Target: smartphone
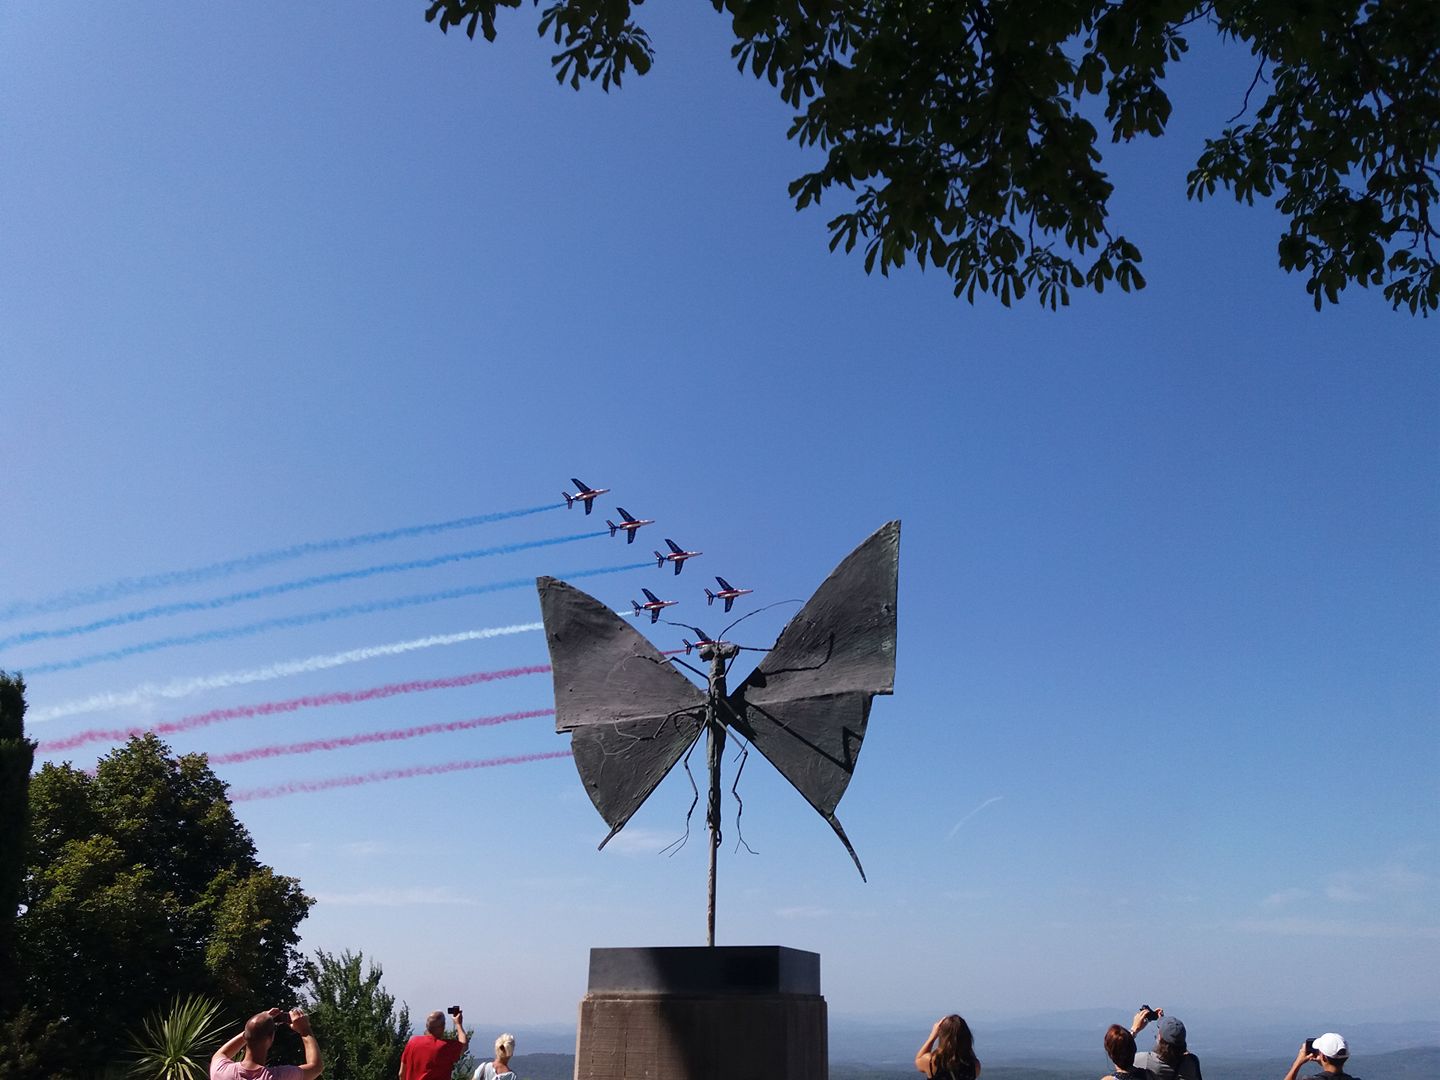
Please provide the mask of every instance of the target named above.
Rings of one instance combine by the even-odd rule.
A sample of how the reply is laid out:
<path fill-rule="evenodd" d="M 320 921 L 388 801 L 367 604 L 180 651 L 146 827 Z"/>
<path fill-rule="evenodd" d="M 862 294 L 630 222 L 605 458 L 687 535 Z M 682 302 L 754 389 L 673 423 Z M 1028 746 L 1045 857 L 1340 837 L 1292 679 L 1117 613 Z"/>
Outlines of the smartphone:
<path fill-rule="evenodd" d="M 1304 1042 L 1304 1050 L 1307 1055 L 1314 1054 L 1313 1047 L 1314 1037 L 1309 1037 Z"/>

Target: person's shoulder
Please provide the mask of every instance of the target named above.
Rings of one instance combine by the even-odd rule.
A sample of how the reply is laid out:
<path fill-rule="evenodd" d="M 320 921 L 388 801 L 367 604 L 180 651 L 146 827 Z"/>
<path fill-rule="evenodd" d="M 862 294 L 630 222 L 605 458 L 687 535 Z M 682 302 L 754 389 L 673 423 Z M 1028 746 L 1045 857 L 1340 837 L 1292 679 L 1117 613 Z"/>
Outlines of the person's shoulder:
<path fill-rule="evenodd" d="M 269 1066 L 269 1080 L 305 1080 L 305 1072 L 301 1067 L 292 1065 Z"/>
<path fill-rule="evenodd" d="M 236 1063 L 228 1058 L 217 1061 L 212 1059 L 208 1074 L 211 1080 L 229 1080 L 236 1075 L 235 1070 Z"/>

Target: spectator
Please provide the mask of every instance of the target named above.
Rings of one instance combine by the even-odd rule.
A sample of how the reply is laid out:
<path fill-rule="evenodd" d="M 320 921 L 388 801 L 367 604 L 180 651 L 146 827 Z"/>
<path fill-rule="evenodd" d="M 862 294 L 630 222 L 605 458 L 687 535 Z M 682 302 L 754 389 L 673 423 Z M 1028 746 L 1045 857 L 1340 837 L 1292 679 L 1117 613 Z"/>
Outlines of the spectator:
<path fill-rule="evenodd" d="M 1203 1080 L 1198 1058 L 1187 1050 L 1185 1025 L 1175 1017 L 1165 1015 L 1163 1009 L 1155 1009 L 1142 1005 L 1132 1021 L 1131 1032 L 1136 1036 L 1149 1022 L 1158 1021 L 1154 1052 L 1136 1054 L 1135 1066 L 1150 1073 L 1158 1080 Z"/>
<path fill-rule="evenodd" d="M 1306 1062 L 1313 1061 L 1320 1063 L 1322 1073 L 1310 1075 L 1329 1080 L 1349 1079 L 1346 1067 L 1349 1055 L 1348 1046 L 1344 1038 L 1336 1033 L 1330 1032 L 1313 1039 L 1307 1039 L 1301 1046 L 1300 1050 L 1286 1075 L 1285 1080 L 1296 1080 L 1300 1069 Z"/>
<path fill-rule="evenodd" d="M 495 1050 L 495 1058 L 493 1062 L 484 1062 L 478 1067 L 473 1075 L 472 1080 L 515 1080 L 515 1074 L 510 1068 L 509 1063 L 514 1051 L 515 1038 L 512 1034 L 504 1033 L 497 1037 L 494 1044 Z"/>
<path fill-rule="evenodd" d="M 1134 1066 L 1137 1052 L 1135 1040 L 1131 1032 L 1119 1024 L 1111 1024 L 1104 1037 L 1104 1048 L 1114 1067 L 1114 1072 L 1101 1080 L 1150 1080 L 1150 1074 L 1145 1070 Z"/>
<path fill-rule="evenodd" d="M 468 1046 L 468 1036 L 463 1027 L 463 1013 L 457 1005 L 449 1010 L 454 1019 L 456 1036 L 452 1039 L 443 1038 L 446 1026 L 444 1013 L 435 1010 L 427 1016 L 425 1032 L 411 1038 L 403 1049 L 398 1080 L 450 1080 L 454 1066 L 465 1053 Z"/>
<path fill-rule="evenodd" d="M 210 1080 L 315 1080 L 324 1069 L 317 1041 L 310 1028 L 307 1015 L 299 1009 L 286 1012 L 277 1007 L 250 1017 L 240 1032 L 215 1051 L 211 1059 L 209 1071 Z M 282 1065 L 270 1066 L 266 1064 L 277 1026 L 288 1026 L 301 1038 L 305 1052 L 305 1064 L 300 1066 Z M 240 1062 L 233 1060 L 235 1054 L 243 1045 L 245 1052 Z"/>
<path fill-rule="evenodd" d="M 973 1035 L 965 1020 L 956 1013 L 936 1021 L 929 1036 L 915 1056 L 916 1069 L 932 1080 L 978 1080 L 982 1067 L 973 1050 Z"/>

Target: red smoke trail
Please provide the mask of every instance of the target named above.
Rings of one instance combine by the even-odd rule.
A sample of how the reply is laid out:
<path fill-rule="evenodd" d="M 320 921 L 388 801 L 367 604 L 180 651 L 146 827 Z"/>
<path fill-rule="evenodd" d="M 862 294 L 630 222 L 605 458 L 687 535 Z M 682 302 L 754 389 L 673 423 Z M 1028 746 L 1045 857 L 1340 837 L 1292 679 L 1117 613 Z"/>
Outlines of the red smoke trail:
<path fill-rule="evenodd" d="M 307 781 L 299 780 L 273 786 L 232 791 L 229 796 L 232 802 L 271 798 L 422 776 L 438 775 L 451 772 L 566 758 L 571 756 L 569 749 L 550 752 L 486 759 L 458 761 Z"/>
<path fill-rule="evenodd" d="M 211 754 L 209 759 L 211 766 L 236 764 L 293 754 L 304 754 L 319 751 L 328 751 L 379 742 L 397 741 L 433 734 L 459 731 L 554 715 L 554 709 L 539 709 L 398 729 L 388 730 L 287 744 L 272 745 L 224 754 Z"/>
<path fill-rule="evenodd" d="M 463 687 L 496 680 L 550 672 L 550 665 L 532 665 L 494 671 L 478 672 L 445 678 L 388 684 L 358 691 L 344 691 L 214 710 L 158 724 L 148 728 L 134 727 L 122 729 L 90 729 L 65 738 L 43 742 L 37 746 L 37 753 L 55 753 L 98 741 L 117 742 L 148 733 L 167 734 L 185 731 L 232 719 L 288 713 L 307 708 L 354 703 L 431 690 Z"/>

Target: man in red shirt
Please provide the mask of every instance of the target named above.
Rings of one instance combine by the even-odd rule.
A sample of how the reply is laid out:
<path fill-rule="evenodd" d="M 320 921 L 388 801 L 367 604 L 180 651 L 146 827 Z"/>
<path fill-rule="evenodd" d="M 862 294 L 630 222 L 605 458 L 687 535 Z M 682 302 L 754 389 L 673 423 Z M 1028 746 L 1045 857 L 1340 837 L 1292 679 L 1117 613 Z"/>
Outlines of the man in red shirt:
<path fill-rule="evenodd" d="M 457 1008 L 454 1013 L 456 1037 L 448 1040 L 442 1037 L 445 1030 L 445 1014 L 436 1010 L 427 1016 L 425 1033 L 411 1037 L 403 1050 L 398 1080 L 450 1080 L 454 1066 L 468 1049 L 468 1036 L 463 1028 L 463 1013 Z"/>

